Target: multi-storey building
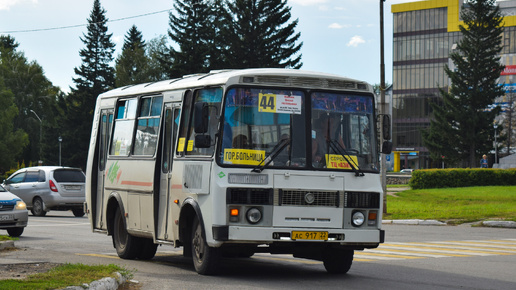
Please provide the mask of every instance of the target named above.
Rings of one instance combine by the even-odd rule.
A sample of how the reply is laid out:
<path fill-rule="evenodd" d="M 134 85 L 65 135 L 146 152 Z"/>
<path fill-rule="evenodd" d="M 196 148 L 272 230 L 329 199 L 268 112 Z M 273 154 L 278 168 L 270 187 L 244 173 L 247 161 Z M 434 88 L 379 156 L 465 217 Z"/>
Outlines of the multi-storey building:
<path fill-rule="evenodd" d="M 392 98 L 394 171 L 404 168 L 428 168 L 442 165 L 432 164 L 428 150 L 424 146 L 421 135 L 421 130 L 429 127 L 432 114 L 431 102 L 440 100 L 439 88 L 447 90 L 450 83 L 444 71 L 445 64 L 453 70 L 453 64 L 448 57 L 461 38 L 459 27 L 461 23 L 460 13 L 464 6 L 464 0 L 428 0 L 392 5 L 393 20 L 393 94 Z M 506 87 L 507 94 L 501 102 L 507 102 L 506 98 L 516 91 L 516 0 L 497 2 L 504 18 L 503 48 L 501 58 L 502 63 L 506 65 L 506 69 L 500 79 L 500 84 Z"/>

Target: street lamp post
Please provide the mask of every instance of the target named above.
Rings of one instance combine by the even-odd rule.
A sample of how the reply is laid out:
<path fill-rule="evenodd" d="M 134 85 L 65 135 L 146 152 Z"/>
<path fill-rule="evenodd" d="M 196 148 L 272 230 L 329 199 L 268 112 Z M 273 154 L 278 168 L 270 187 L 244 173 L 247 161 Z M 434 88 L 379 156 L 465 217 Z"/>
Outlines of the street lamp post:
<path fill-rule="evenodd" d="M 61 166 L 61 149 L 62 137 L 60 136 L 58 137 L 59 145 L 59 166 Z"/>
<path fill-rule="evenodd" d="M 494 134 L 495 139 L 494 143 L 495 147 L 495 158 L 494 162 L 495 164 L 499 163 L 497 161 L 498 157 L 497 159 L 497 129 L 498 125 L 495 123 L 493 126 L 495 130 L 495 136 Z"/>
<path fill-rule="evenodd" d="M 384 50 L 384 7 L 383 2 L 386 0 L 380 0 L 380 109 L 380 114 L 387 114 L 388 112 L 385 105 L 385 73 Z M 387 194 L 386 185 L 386 155 L 382 153 L 380 166 L 381 172 L 381 180 L 382 188 L 384 193 L 383 206 L 383 212 L 386 213 L 387 209 L 386 192 Z M 384 137 L 383 127 L 382 125 L 381 140 L 380 140 L 383 145 Z"/>
<path fill-rule="evenodd" d="M 40 123 L 40 129 L 39 146 L 39 159 L 38 163 L 42 163 L 41 157 L 42 153 L 42 121 L 41 119 L 34 110 L 31 109 L 30 112 L 32 112 L 37 118 Z"/>

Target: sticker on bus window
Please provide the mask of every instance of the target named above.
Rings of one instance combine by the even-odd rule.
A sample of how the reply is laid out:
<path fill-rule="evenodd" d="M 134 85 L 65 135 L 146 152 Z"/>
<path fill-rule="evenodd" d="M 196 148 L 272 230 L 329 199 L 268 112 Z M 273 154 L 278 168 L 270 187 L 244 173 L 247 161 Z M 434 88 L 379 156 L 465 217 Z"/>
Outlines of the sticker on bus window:
<path fill-rule="evenodd" d="M 326 162 L 326 168 L 337 169 L 353 169 L 350 165 L 342 155 L 332 154 L 325 154 Z M 352 164 L 358 164 L 357 156 L 353 156 L 349 155 L 345 158 L 351 159 Z M 356 168 L 356 165 L 352 165 L 355 166 Z"/>
<path fill-rule="evenodd" d="M 184 152 L 185 142 L 185 137 L 181 137 L 183 138 L 179 138 L 178 144 L 178 148 L 177 151 L 180 152 Z"/>
<path fill-rule="evenodd" d="M 189 140 L 188 143 L 187 147 L 187 151 L 192 151 L 194 146 L 194 140 Z"/>
<path fill-rule="evenodd" d="M 240 149 L 224 149 L 223 162 L 229 164 L 253 165 L 258 165 L 265 157 L 265 150 Z"/>
<path fill-rule="evenodd" d="M 292 114 L 301 114 L 301 96 L 295 95 L 288 95 L 268 94 L 264 94 L 260 93 L 258 102 L 259 112 L 279 113 Z"/>

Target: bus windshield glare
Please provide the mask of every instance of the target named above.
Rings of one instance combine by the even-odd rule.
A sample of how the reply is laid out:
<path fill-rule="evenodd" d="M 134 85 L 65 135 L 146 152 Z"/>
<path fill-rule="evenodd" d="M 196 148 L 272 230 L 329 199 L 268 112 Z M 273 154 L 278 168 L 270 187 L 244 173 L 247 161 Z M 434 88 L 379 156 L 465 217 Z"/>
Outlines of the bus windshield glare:
<path fill-rule="evenodd" d="M 230 88 L 225 99 L 221 144 L 218 156 L 220 164 L 240 166 L 276 168 L 306 168 L 320 170 L 358 170 L 366 172 L 378 172 L 378 159 L 376 153 L 376 144 L 374 123 L 374 100 L 372 95 L 358 95 L 342 93 L 315 91 L 309 93 L 301 90 L 286 90 L 266 88 Z M 311 104 L 311 108 L 305 109 L 306 104 Z"/>

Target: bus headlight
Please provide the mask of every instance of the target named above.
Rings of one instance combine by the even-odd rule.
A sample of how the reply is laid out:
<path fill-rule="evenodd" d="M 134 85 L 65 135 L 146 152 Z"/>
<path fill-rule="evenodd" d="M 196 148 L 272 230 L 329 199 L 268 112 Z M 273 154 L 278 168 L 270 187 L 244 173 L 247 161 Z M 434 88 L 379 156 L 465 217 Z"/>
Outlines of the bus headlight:
<path fill-rule="evenodd" d="M 247 211 L 246 215 L 247 221 L 252 224 L 255 224 L 261 221 L 262 217 L 262 215 L 261 211 L 257 208 L 251 208 Z"/>
<path fill-rule="evenodd" d="M 353 213 L 352 217 L 352 221 L 353 225 L 354 226 L 358 227 L 364 224 L 365 218 L 364 214 L 362 212 L 356 211 L 358 212 Z"/>

